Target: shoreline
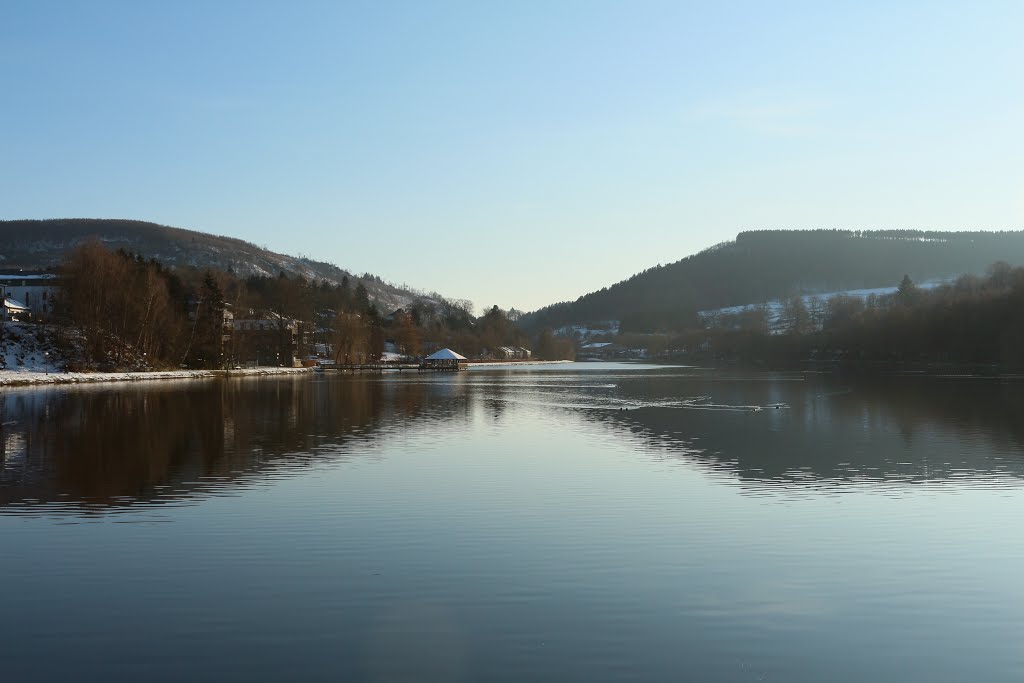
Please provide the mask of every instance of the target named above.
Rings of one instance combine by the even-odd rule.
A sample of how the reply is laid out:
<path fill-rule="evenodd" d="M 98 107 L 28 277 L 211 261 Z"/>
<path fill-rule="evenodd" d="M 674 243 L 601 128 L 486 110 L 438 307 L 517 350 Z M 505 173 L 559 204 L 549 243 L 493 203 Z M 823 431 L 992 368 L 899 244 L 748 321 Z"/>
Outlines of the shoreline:
<path fill-rule="evenodd" d="M 498 367 L 521 366 L 542 365 L 569 364 L 575 363 L 577 361 L 565 360 L 519 360 L 517 361 L 478 361 L 480 362 L 469 361 L 466 363 L 467 369 L 471 369 L 475 367 L 485 367 L 489 368 Z"/>
<path fill-rule="evenodd" d="M 232 370 L 182 370 L 160 371 L 98 372 L 54 372 L 50 373 L 34 371 L 0 371 L 0 387 L 22 387 L 123 382 L 224 378 L 240 376 L 263 376 L 308 373 L 312 372 L 312 368 L 284 368 L 263 367 Z"/>
<path fill-rule="evenodd" d="M 21 371 L 0 370 L 0 388 L 90 384 L 168 380 L 185 380 L 301 374 L 308 374 L 314 371 L 313 367 L 290 368 L 260 367 L 229 370 L 183 370 L 104 372 L 65 372 Z M 486 361 L 468 364 L 468 370 L 475 367 L 488 368 L 516 366 L 570 364 L 575 361 L 560 360 L 558 361 Z"/>

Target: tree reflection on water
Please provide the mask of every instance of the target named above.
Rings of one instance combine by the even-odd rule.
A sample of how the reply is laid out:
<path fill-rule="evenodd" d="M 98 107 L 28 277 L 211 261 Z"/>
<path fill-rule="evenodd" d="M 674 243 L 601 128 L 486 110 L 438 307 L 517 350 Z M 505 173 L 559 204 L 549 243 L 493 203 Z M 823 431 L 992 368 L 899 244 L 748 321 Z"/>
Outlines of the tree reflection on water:
<path fill-rule="evenodd" d="M 429 384 L 353 379 L 342 381 L 318 381 L 303 377 L 115 385 L 51 390 L 32 389 L 5 393 L 0 400 L 3 417 L 3 436 L 0 443 L 0 505 L 60 502 L 95 511 L 144 501 L 163 502 L 224 490 L 259 475 L 285 472 L 338 452 L 336 447 L 373 439 L 382 422 L 419 420 L 427 410 Z"/>
<path fill-rule="evenodd" d="M 627 447 L 639 440 L 660 452 L 727 475 L 749 488 L 789 486 L 804 487 L 893 482 L 904 484 L 976 481 L 991 485 L 1024 477 L 1024 382 L 918 377 L 861 380 L 795 375 L 731 377 L 707 372 L 601 375 L 571 372 L 538 380 L 526 375 L 510 376 L 472 372 L 440 378 L 361 376 L 269 378 L 134 384 L 6 391 L 0 398 L 0 511 L 24 512 L 58 504 L 63 511 L 91 514 L 142 503 L 160 504 L 225 493 L 268 478 L 301 472 L 318 463 L 356 457 L 370 446 L 421 425 L 419 434 L 467 428 L 474 405 L 493 419 L 530 420 L 529 427 L 609 431 Z M 636 409 L 608 410 L 610 399 Z M 702 410 L 709 402 L 722 409 Z M 530 403 L 541 412 L 527 413 Z"/>

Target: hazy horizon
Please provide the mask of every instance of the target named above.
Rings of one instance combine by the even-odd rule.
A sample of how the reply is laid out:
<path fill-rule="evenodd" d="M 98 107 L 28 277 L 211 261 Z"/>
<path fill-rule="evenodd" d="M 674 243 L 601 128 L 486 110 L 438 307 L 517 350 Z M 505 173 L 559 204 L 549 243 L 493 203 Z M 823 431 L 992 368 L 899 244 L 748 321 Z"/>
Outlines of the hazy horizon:
<path fill-rule="evenodd" d="M 841 8 L 810 3 L 700 5 L 669 2 L 563 2 L 544 7 L 397 3 L 381 8 L 316 2 L 285 9 L 274 3 L 177 4 L 160 8 L 113 1 L 84 5 L 56 2 L 6 6 L 0 28 L 0 67 L 7 106 L 0 108 L 0 124 L 8 132 L 0 181 L 0 218 L 100 217 L 134 219 L 239 238 L 279 252 L 335 263 L 343 268 L 486 305 L 531 310 L 605 287 L 659 263 L 671 263 L 750 229 L 1011 229 L 1024 227 L 1022 180 L 1024 92 L 1016 73 L 1024 55 L 1017 33 L 1024 11 L 1016 2 L 863 4 Z"/>

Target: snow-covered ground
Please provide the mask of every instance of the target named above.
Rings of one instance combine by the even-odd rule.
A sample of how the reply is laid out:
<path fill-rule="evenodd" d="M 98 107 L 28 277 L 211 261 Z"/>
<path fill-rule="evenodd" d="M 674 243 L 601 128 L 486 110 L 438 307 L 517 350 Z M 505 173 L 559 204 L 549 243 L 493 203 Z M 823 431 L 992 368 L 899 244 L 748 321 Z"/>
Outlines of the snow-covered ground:
<path fill-rule="evenodd" d="M 60 384 L 152 380 L 192 379 L 220 376 L 244 376 L 310 372 L 311 368 L 290 368 L 264 367 L 229 371 L 189 370 L 109 372 L 65 372 L 67 358 L 47 339 L 40 340 L 41 330 L 37 325 L 29 323 L 4 322 L 0 339 L 0 386 Z"/>
<path fill-rule="evenodd" d="M 769 327 L 773 332 L 781 329 L 785 301 L 778 299 L 774 299 L 763 303 L 756 303 L 699 311 L 698 315 L 706 322 L 719 316 L 735 315 L 746 311 L 755 310 L 764 305 L 767 310 Z M 899 287 L 888 287 L 846 290 L 803 295 L 800 297 L 804 305 L 809 311 L 813 310 L 816 303 L 825 306 L 830 299 L 842 296 L 866 300 L 872 296 L 880 296 L 893 295 Z M 932 289 L 951 282 L 951 278 L 917 283 L 917 286 L 923 289 Z"/>
<path fill-rule="evenodd" d="M 228 371 L 204 370 L 154 371 L 138 372 L 90 372 L 14 371 L 8 370 L 0 371 L 0 386 L 44 385 L 53 384 L 69 384 L 155 380 L 201 379 L 205 378 L 295 374 L 312 372 L 312 368 L 282 368 L 262 367 Z"/>
<path fill-rule="evenodd" d="M 40 331 L 38 327 L 28 323 L 4 322 L 0 339 L 0 372 L 7 374 L 25 374 L 55 372 L 62 371 L 65 360 L 52 345 L 38 338 Z"/>
<path fill-rule="evenodd" d="M 615 336 L 619 333 L 620 321 L 616 320 L 606 320 L 588 324 L 576 324 L 564 326 L 554 331 L 556 336 L 570 337 L 585 341 L 594 336 L 605 336 L 603 335 Z"/>

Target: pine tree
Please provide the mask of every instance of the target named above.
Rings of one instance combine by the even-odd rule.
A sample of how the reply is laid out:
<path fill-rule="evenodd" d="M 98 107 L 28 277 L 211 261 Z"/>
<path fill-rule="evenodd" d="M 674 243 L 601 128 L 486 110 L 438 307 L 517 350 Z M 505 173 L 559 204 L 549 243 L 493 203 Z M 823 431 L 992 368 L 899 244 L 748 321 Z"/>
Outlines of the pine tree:
<path fill-rule="evenodd" d="M 354 302 L 357 312 L 362 313 L 366 313 L 370 311 L 371 305 L 367 289 L 366 288 L 361 281 L 357 285 L 355 291 Z"/>

